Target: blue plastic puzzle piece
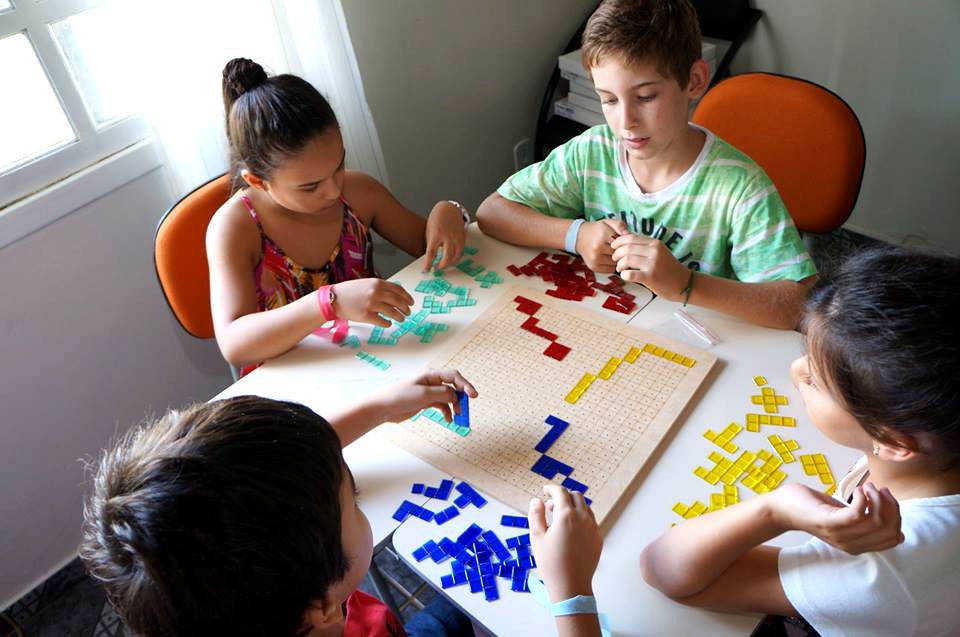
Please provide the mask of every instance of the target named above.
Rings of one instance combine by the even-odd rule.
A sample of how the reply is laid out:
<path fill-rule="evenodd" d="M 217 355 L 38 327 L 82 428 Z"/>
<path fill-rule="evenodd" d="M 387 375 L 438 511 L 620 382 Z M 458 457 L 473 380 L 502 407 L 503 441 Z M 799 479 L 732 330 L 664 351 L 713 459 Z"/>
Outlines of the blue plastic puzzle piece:
<path fill-rule="evenodd" d="M 521 516 L 503 515 L 501 519 L 501 525 L 509 527 L 520 528 L 529 528 L 528 518 Z"/>
<path fill-rule="evenodd" d="M 546 423 L 551 427 L 535 447 L 536 451 L 544 454 L 549 449 L 569 425 L 569 423 L 551 415 L 546 418 Z"/>
<path fill-rule="evenodd" d="M 476 539 L 482 534 L 483 530 L 480 526 L 473 522 L 457 539 L 458 543 L 464 546 L 469 546 L 473 544 Z"/>
<path fill-rule="evenodd" d="M 506 545 L 510 548 L 517 549 L 521 546 L 530 546 L 530 538 L 529 534 L 520 535 L 506 539 Z"/>
<path fill-rule="evenodd" d="M 429 553 L 425 545 L 418 548 L 413 551 L 413 556 L 418 562 L 422 561 L 428 557 Z"/>
<path fill-rule="evenodd" d="M 412 485 L 411 494 L 424 494 L 425 485 L 421 483 L 415 483 Z"/>
<path fill-rule="evenodd" d="M 442 500 L 447 500 L 454 485 L 453 481 L 448 479 L 443 479 L 437 491 L 436 498 Z"/>
<path fill-rule="evenodd" d="M 575 491 L 577 492 L 584 493 L 588 488 L 587 486 L 569 477 L 566 477 L 561 484 L 565 488 L 571 491 Z"/>
<path fill-rule="evenodd" d="M 457 396 L 459 401 L 460 413 L 454 415 L 454 424 L 465 427 L 470 427 L 469 396 L 463 391 L 457 391 Z"/>
<path fill-rule="evenodd" d="M 438 513 L 434 513 L 434 521 L 440 526 L 451 519 L 460 515 L 459 509 L 455 506 L 450 506 Z"/>
<path fill-rule="evenodd" d="M 454 500 L 454 504 L 462 509 L 468 504 L 472 504 L 478 508 L 482 508 L 488 501 L 482 496 L 466 482 L 461 482 L 456 486 L 456 490 L 462 494 Z"/>
<path fill-rule="evenodd" d="M 546 455 L 542 455 L 536 462 L 531 469 L 533 472 L 544 477 L 550 481 L 559 473 L 569 477 L 574 468 Z"/>
<path fill-rule="evenodd" d="M 513 569 L 511 588 L 512 591 L 521 592 L 529 592 L 527 581 L 528 569 L 517 567 Z"/>
<path fill-rule="evenodd" d="M 503 544 L 497 535 L 491 530 L 487 530 L 482 535 L 486 543 L 497 557 L 501 561 L 511 559 L 512 556 L 509 550 Z"/>
<path fill-rule="evenodd" d="M 405 499 L 399 506 L 395 513 L 393 514 L 392 518 L 399 522 L 403 522 L 406 518 L 412 511 L 411 507 L 415 506 L 413 503 Z"/>

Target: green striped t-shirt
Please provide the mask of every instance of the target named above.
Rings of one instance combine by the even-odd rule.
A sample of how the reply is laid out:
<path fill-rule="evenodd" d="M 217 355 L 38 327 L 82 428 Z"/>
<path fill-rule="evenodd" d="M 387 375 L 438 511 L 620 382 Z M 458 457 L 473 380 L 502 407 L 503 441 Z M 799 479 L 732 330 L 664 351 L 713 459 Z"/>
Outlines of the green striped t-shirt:
<path fill-rule="evenodd" d="M 555 217 L 593 221 L 609 218 L 624 220 L 631 232 L 661 239 L 683 265 L 712 275 L 747 282 L 782 280 L 802 280 L 817 271 L 772 181 L 752 159 L 705 129 L 706 140 L 700 154 L 684 175 L 665 189 L 651 193 L 641 191 L 627 165 L 626 153 L 607 125 L 593 127 L 555 150 L 544 160 L 515 173 L 497 191 L 501 196 Z"/>

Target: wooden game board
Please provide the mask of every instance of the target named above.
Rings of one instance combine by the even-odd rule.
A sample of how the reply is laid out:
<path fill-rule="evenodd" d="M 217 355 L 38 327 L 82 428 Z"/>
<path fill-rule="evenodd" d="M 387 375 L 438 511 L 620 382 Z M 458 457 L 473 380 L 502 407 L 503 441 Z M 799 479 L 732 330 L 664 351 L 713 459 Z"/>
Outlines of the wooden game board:
<path fill-rule="evenodd" d="M 534 448 L 550 427 L 544 421 L 549 414 L 570 423 L 546 454 L 575 468 L 569 477 L 587 485 L 595 516 L 602 522 L 677 421 L 717 360 L 713 355 L 647 331 L 629 327 L 593 312 L 522 287 L 510 288 L 469 327 L 444 343 L 431 367 L 456 367 L 475 385 L 481 395 L 470 403 L 471 432 L 463 438 L 424 417 L 400 424 L 386 424 L 376 431 L 434 466 L 464 480 L 520 511 L 525 511 L 532 496 L 540 495 L 546 479 L 530 470 L 542 455 Z M 623 358 L 632 347 L 643 348 L 648 342 L 696 361 L 691 368 L 645 351 L 632 363 L 623 361 L 607 381 L 598 377 L 574 405 L 564 399 L 587 372 L 597 375 L 613 356 Z M 551 342 L 519 327 L 529 316 L 518 311 L 514 298 L 519 294 L 544 306 L 536 314 L 539 327 L 558 334 L 557 342 L 572 348 L 561 362 L 542 354 Z"/>

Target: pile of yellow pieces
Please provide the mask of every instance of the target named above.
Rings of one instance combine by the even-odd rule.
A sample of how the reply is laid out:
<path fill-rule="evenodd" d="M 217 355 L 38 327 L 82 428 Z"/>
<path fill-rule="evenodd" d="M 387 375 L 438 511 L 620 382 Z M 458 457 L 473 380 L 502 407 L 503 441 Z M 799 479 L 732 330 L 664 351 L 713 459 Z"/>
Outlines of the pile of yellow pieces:
<path fill-rule="evenodd" d="M 767 437 L 777 456 L 762 448 L 756 452 L 745 450 L 734 461 L 713 450 L 707 458 L 715 465 L 709 470 L 701 466 L 696 467 L 693 473 L 713 486 L 722 481 L 724 492 L 710 494 L 710 507 L 697 499 L 689 506 L 681 502 L 676 503 L 672 510 L 686 520 L 739 502 L 739 494 L 735 485 L 737 481 L 759 494 L 767 493 L 777 488 L 787 477 L 780 466 L 797 460 L 793 453 L 800 448 L 797 440 L 783 440 L 779 435 L 773 434 Z M 796 427 L 795 418 L 775 415 L 779 406 L 788 404 L 787 398 L 778 394 L 771 388 L 762 386 L 768 384 L 764 376 L 755 376 L 754 381 L 761 390 L 761 395 L 751 397 L 753 404 L 763 405 L 766 414 L 746 414 L 746 431 L 759 432 L 761 425 Z M 799 455 L 805 475 L 817 475 L 827 488 L 826 493 L 832 495 L 837 487 L 824 453 Z M 728 453 L 736 453 L 739 448 L 732 440 L 745 429 L 737 423 L 731 421 L 720 434 L 709 429 L 702 436 Z"/>
<path fill-rule="evenodd" d="M 605 380 L 609 380 L 622 362 L 634 363 L 641 353 L 648 353 L 672 362 L 691 368 L 696 364 L 695 360 L 678 353 L 673 352 L 662 347 L 648 343 L 641 347 L 632 347 L 623 358 L 611 357 L 597 375 L 590 373 L 585 373 L 570 392 L 566 395 L 565 399 L 568 403 L 575 404 L 583 394 L 598 377 Z"/>

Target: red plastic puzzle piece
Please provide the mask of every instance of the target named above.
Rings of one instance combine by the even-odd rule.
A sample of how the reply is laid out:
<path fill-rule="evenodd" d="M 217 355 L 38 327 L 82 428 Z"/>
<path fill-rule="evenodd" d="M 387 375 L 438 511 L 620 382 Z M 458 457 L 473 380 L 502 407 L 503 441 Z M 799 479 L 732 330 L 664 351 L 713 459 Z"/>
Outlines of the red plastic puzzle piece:
<path fill-rule="evenodd" d="M 556 342 L 552 342 L 544 351 L 543 354 L 561 362 L 570 351 L 570 348 Z"/>

